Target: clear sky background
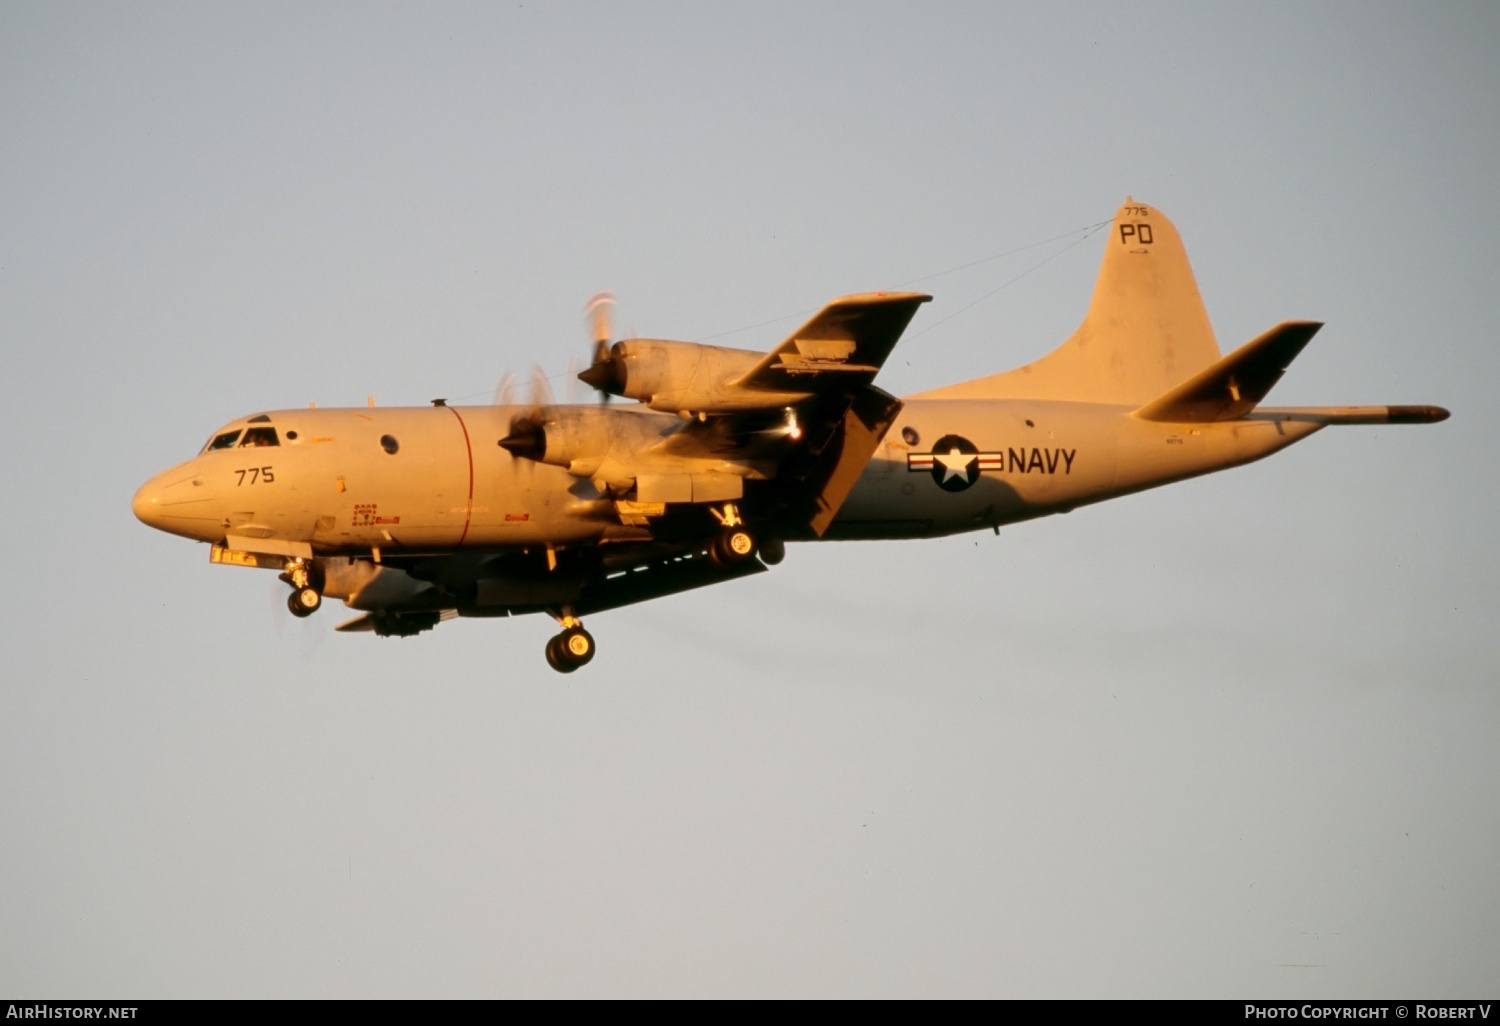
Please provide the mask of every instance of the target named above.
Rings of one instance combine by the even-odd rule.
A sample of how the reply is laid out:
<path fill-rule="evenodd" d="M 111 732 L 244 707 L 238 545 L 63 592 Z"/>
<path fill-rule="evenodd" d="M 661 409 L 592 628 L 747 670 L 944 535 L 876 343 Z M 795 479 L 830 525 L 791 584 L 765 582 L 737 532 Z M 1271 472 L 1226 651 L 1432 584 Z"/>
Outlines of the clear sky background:
<path fill-rule="evenodd" d="M 1236 5 L 730 4 L 488 5 L 0 5 L 0 513 L 8 584 L 0 598 L 0 993 L 18 996 L 1493 996 L 1500 988 L 1500 562 L 1495 541 L 1500 209 L 1500 11 L 1494 4 Z M 601 288 L 618 294 L 622 329 L 658 336 L 722 341 L 768 348 L 827 298 L 905 282 L 1110 218 L 1129 193 L 1179 226 L 1224 350 L 1288 317 L 1329 322 L 1271 396 L 1276 404 L 1442 403 L 1455 414 L 1441 426 L 1330 429 L 1266 462 L 1034 523 L 945 541 L 803 545 L 759 578 L 590 618 L 600 657 L 567 679 L 544 664 L 550 620 L 458 621 L 411 640 L 333 634 L 340 607 L 293 622 L 272 574 L 208 565 L 207 550 L 136 523 L 130 494 L 233 417 L 282 406 L 489 400 L 502 373 L 586 358 L 582 304 Z M 1099 235 L 1063 251 L 1076 236 L 922 283 L 933 294 L 879 380 L 899 394 L 1007 369 L 1059 344 L 1083 317 L 1103 244 Z"/>

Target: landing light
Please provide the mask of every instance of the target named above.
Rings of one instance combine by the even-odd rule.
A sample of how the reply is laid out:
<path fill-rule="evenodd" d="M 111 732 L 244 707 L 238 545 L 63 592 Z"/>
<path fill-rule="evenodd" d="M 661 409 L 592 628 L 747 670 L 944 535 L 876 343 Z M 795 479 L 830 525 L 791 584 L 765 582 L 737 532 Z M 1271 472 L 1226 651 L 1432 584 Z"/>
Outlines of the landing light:
<path fill-rule="evenodd" d="M 802 430 L 796 419 L 795 411 L 788 407 L 787 412 L 787 423 L 784 429 L 785 434 L 789 437 L 794 440 L 800 439 L 802 435 Z"/>

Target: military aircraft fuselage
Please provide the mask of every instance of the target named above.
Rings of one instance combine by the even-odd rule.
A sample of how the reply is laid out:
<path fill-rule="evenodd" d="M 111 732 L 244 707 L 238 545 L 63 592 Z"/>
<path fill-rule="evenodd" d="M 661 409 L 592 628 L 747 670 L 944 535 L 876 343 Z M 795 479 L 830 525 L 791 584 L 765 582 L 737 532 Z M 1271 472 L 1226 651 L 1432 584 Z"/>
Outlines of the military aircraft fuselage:
<path fill-rule="evenodd" d="M 506 407 L 320 408 L 283 410 L 231 422 L 214 435 L 238 437 L 152 478 L 138 491 L 132 507 L 141 520 L 164 531 L 209 543 L 228 536 L 307 543 L 319 555 L 367 555 L 374 550 L 435 552 L 575 545 L 640 539 L 640 529 L 621 522 L 595 481 L 559 467 L 516 457 L 497 444 L 521 410 Z M 897 539 L 952 534 L 1026 520 L 1260 458 L 1311 434 L 1323 425 L 1275 418 L 1190 425 L 1153 423 L 1133 417 L 1129 408 L 1095 404 L 1022 400 L 917 400 L 907 402 L 852 489 L 825 538 Z M 663 436 L 681 427 L 679 417 L 637 412 Z"/>
<path fill-rule="evenodd" d="M 367 553 L 376 548 L 436 551 L 465 547 L 487 548 L 550 543 L 559 546 L 600 537 L 603 524 L 575 514 L 581 492 L 590 487 L 562 469 L 516 458 L 497 445 L 515 412 L 505 407 L 433 407 L 282 410 L 226 425 L 215 438 L 241 433 L 239 441 L 209 450 L 149 481 L 138 493 L 132 505 L 139 518 L 163 530 L 212 543 L 228 535 L 307 542 L 320 554 Z M 244 438 L 259 429 L 259 438 Z"/>

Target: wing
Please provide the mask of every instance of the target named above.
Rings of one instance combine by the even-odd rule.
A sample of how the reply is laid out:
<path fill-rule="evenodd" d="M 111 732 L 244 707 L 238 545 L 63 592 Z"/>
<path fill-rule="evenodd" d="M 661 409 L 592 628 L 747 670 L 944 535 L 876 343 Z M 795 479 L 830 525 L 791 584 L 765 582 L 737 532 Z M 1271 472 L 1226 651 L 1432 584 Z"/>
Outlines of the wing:
<path fill-rule="evenodd" d="M 851 389 L 828 388 L 787 410 L 717 415 L 689 423 L 662 444 L 660 451 L 687 462 L 706 463 L 712 460 L 725 469 L 733 467 L 752 468 L 750 484 L 763 510 L 773 510 L 784 537 L 822 536 L 902 407 L 901 401 L 873 385 L 861 385 Z M 738 498 L 739 479 L 735 477 L 736 493 L 725 497 Z"/>
<path fill-rule="evenodd" d="M 588 381 L 640 399 L 652 410 L 621 411 L 602 406 L 547 407 L 534 416 L 513 418 L 509 434 L 499 442 L 515 456 L 562 467 L 600 489 L 625 526 L 657 526 L 651 518 L 669 517 L 667 508 L 746 501 L 753 517 L 781 538 L 823 534 L 900 409 L 900 402 L 870 383 L 927 295 L 912 293 L 877 293 L 836 299 L 769 354 L 726 350 L 684 342 L 625 340 L 615 345 Z M 660 538 L 675 534 L 665 523 Z"/>
<path fill-rule="evenodd" d="M 736 381 L 733 386 L 772 392 L 818 392 L 826 389 L 849 390 L 871 382 L 922 303 L 930 302 L 931 296 L 917 293 L 882 292 L 846 296 L 831 302 Z"/>
<path fill-rule="evenodd" d="M 755 465 L 763 482 L 758 489 L 763 503 L 775 509 L 787 537 L 823 535 L 903 404 L 871 383 L 920 306 L 932 297 L 915 293 L 873 293 L 843 297 L 830 303 L 735 382 L 732 387 L 774 394 L 799 393 L 807 397 L 788 407 L 707 416 L 677 432 L 662 446 L 662 451 L 686 458 L 710 458 Z"/>

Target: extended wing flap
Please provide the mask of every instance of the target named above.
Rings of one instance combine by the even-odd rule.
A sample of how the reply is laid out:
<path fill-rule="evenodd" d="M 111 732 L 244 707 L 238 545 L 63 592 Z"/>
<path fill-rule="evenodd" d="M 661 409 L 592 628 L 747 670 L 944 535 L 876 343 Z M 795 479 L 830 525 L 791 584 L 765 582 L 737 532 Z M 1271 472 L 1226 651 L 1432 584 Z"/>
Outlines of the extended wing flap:
<path fill-rule="evenodd" d="M 1284 373 L 1289 365 L 1322 326 L 1321 322 L 1289 321 L 1276 326 L 1135 411 L 1135 416 L 1152 421 L 1187 423 L 1199 423 L 1237 419 L 1254 409 Z"/>
<path fill-rule="evenodd" d="M 845 296 L 828 304 L 739 379 L 733 386 L 771 391 L 819 391 L 827 381 L 839 388 L 868 384 L 879 370 L 922 303 L 929 302 L 932 296 L 916 293 L 888 292 Z"/>

